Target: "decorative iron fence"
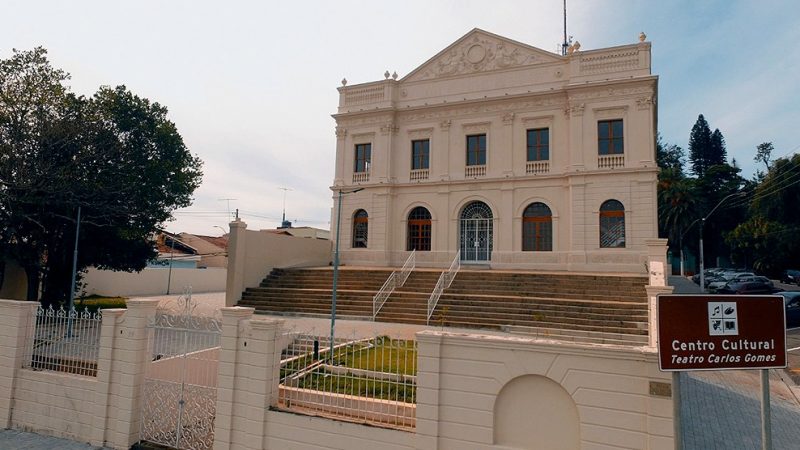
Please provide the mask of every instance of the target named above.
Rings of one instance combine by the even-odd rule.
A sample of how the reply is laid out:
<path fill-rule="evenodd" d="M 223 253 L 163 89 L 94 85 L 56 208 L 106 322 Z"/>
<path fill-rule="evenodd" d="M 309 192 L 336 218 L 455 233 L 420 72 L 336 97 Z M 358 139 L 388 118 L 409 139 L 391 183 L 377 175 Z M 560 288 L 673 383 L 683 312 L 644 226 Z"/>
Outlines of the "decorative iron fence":
<path fill-rule="evenodd" d="M 289 342 L 281 357 L 278 408 L 353 422 L 364 423 L 402 429 L 413 429 L 415 425 L 416 397 L 417 341 L 395 339 L 385 336 L 336 342 L 331 358 L 329 338 L 304 334 L 294 334 L 289 337 Z"/>
<path fill-rule="evenodd" d="M 73 308 L 68 310 L 63 308 L 55 309 L 51 307 L 45 308 L 39 306 L 35 315 L 35 324 L 29 331 L 27 338 L 27 354 L 23 361 L 23 368 L 35 370 L 43 370 L 67 373 L 92 377 L 96 376 L 102 317 L 100 312 L 78 311 Z"/>
<path fill-rule="evenodd" d="M 459 250 L 447 271 L 441 274 L 433 291 L 428 301 L 427 316 L 426 323 L 430 324 L 430 319 L 442 294 L 445 289 L 449 288 L 452 282 L 460 269 L 461 253 Z"/>

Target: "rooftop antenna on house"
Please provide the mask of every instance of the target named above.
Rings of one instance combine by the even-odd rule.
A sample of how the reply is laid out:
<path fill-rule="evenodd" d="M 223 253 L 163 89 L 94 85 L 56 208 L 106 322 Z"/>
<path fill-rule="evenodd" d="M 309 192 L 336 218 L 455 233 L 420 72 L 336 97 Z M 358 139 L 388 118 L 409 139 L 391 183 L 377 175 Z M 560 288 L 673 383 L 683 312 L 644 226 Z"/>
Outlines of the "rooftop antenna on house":
<path fill-rule="evenodd" d="M 293 190 L 290 188 L 282 187 L 278 187 L 278 189 L 283 190 L 283 209 L 281 226 L 277 228 L 279 229 L 288 228 L 292 228 L 292 222 L 286 220 L 286 192 Z"/>
<path fill-rule="evenodd" d="M 563 0 L 563 41 L 561 47 L 561 56 L 567 56 L 567 50 L 569 45 L 567 37 L 567 20 L 566 16 L 567 12 L 566 7 L 566 0 Z"/>
<path fill-rule="evenodd" d="M 233 201 L 238 200 L 234 198 L 220 198 L 219 201 L 226 201 L 227 203 L 227 214 L 228 220 L 231 220 L 231 215 L 230 202 Z M 237 219 L 238 217 L 238 208 L 237 210 Z"/>

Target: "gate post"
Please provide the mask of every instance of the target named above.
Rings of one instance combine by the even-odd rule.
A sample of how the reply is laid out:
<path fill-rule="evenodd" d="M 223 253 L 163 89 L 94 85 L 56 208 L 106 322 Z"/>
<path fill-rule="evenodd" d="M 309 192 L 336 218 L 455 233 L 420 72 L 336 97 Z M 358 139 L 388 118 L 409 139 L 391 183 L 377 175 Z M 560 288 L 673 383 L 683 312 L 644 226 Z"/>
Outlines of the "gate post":
<path fill-rule="evenodd" d="M 138 440 L 141 417 L 141 395 L 143 378 L 149 362 L 148 347 L 148 324 L 153 320 L 159 301 L 151 299 L 134 299 L 126 301 L 127 310 L 116 330 L 113 349 L 111 353 L 111 374 L 110 379 L 118 388 L 118 397 L 110 401 L 110 408 L 116 406 L 116 417 L 114 421 L 109 421 L 111 428 L 108 439 L 109 446 L 116 448 L 128 448 Z"/>
<path fill-rule="evenodd" d="M 231 307 L 221 309 L 223 320 L 218 379 L 218 393 L 215 422 L 214 450 L 221 450 L 235 448 L 259 450 L 263 448 L 266 412 L 277 393 L 278 385 L 277 372 L 279 368 L 278 361 L 281 349 L 277 345 L 278 335 L 283 326 L 283 320 L 252 320 L 254 308 Z"/>
<path fill-rule="evenodd" d="M 217 400 L 214 424 L 214 449 L 229 449 L 231 445 L 231 439 L 233 412 L 233 406 L 237 359 L 237 351 L 239 347 L 240 322 L 251 319 L 254 313 L 254 308 L 248 307 L 226 307 L 220 309 L 222 316 L 222 331 L 218 370 Z"/>
<path fill-rule="evenodd" d="M 17 372 L 21 369 L 27 344 L 32 344 L 33 332 L 35 325 L 36 310 L 39 305 L 39 302 L 29 302 L 5 300 L 0 300 L 0 355 L 0 416 L 2 416 L 2 428 L 11 428 L 12 423 L 13 401 Z"/>

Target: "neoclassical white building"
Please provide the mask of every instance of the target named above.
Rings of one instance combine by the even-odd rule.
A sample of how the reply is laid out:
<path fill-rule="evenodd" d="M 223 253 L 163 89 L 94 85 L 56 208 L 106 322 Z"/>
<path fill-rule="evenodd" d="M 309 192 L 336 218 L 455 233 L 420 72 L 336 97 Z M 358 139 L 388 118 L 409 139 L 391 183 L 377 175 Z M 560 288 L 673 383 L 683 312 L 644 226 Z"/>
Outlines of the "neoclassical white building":
<path fill-rule="evenodd" d="M 645 273 L 647 257 L 646 239 L 657 238 L 655 137 L 657 121 L 657 77 L 651 74 L 650 42 L 586 51 L 576 50 L 564 57 L 475 28 L 400 80 L 395 76 L 379 81 L 338 87 L 340 98 L 336 121 L 336 164 L 333 188 L 332 236 L 335 232 L 339 190 L 342 194 L 340 246 L 341 263 L 352 265 L 389 266 L 402 264 L 412 249 L 417 249 L 417 265 L 444 267 L 460 252 L 461 263 L 501 268 L 557 271 Z"/>

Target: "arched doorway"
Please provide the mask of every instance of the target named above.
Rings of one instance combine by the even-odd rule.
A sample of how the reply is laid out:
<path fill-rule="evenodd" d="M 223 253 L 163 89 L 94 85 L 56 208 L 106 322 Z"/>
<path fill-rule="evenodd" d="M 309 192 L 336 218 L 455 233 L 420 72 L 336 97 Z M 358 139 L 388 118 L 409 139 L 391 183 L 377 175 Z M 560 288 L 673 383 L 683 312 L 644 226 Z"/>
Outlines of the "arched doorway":
<path fill-rule="evenodd" d="M 473 262 L 490 261 L 492 248 L 493 234 L 492 211 L 485 203 L 478 201 L 467 204 L 463 209 L 460 216 L 460 240 L 461 260 L 465 262 Z"/>

